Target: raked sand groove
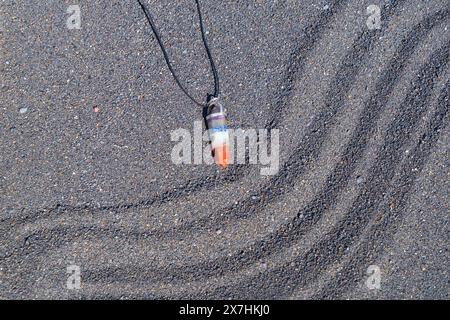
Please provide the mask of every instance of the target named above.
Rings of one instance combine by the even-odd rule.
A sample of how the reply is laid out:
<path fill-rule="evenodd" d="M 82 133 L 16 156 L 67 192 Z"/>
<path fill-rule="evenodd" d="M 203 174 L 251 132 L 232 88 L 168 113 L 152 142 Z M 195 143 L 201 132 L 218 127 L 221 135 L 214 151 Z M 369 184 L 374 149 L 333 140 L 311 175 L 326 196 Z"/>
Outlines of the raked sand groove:
<path fill-rule="evenodd" d="M 446 29 L 449 13 L 444 1 L 432 6 L 430 10 L 417 10 L 421 1 L 393 1 L 382 8 L 382 30 L 367 30 L 364 17 L 347 27 L 357 32 L 341 31 L 344 22 L 358 7 L 358 1 L 333 1 L 327 10 L 319 10 L 295 36 L 295 41 L 274 90 L 268 94 L 270 107 L 264 120 L 265 128 L 278 128 L 285 137 L 279 174 L 262 180 L 251 166 L 234 166 L 227 173 L 215 172 L 206 177 L 189 178 L 178 187 L 152 193 L 149 197 L 136 201 L 123 200 L 112 204 L 57 205 L 44 208 L 26 208 L 4 211 L 0 217 L 0 229 L 5 239 L 0 250 L 2 297 L 95 298 L 340 298 L 364 281 L 367 266 L 376 263 L 404 218 L 409 195 L 448 121 L 448 65 L 449 37 Z M 65 289 L 67 263 L 80 265 L 82 272 L 82 290 L 72 291 Z M 316 90 L 322 97 L 311 102 L 318 106 L 311 114 L 310 122 L 297 131 L 290 132 L 306 106 L 298 103 L 315 97 Z M 334 47 L 336 60 L 324 74 L 315 73 L 318 64 L 327 57 L 330 47 Z M 217 202 L 210 194 L 233 195 Z M 316 76 L 321 85 L 307 84 L 307 78 Z M 334 33 L 342 35 L 344 45 L 332 40 Z M 138 25 L 142 21 L 135 8 Z"/>

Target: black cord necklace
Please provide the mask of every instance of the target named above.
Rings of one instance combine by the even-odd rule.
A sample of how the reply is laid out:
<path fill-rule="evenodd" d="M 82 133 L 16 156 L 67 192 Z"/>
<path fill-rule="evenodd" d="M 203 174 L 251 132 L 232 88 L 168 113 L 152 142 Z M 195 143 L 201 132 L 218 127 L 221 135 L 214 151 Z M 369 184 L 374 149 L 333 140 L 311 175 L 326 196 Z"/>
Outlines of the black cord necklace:
<path fill-rule="evenodd" d="M 204 113 L 206 124 L 210 134 L 211 145 L 216 163 L 225 169 L 228 165 L 230 160 L 229 141 L 229 137 L 226 113 L 225 109 L 219 101 L 220 90 L 218 73 L 213 59 L 207 42 L 199 0 L 195 0 L 199 18 L 199 22 L 202 39 L 210 64 L 214 79 L 214 90 L 213 94 L 208 94 L 206 103 L 201 103 L 194 98 L 181 83 L 173 68 L 159 32 L 155 24 L 151 14 L 145 5 L 139 0 L 137 0 L 143 11 L 161 49 L 167 65 L 174 79 L 181 90 L 196 104 L 204 108 Z"/>
<path fill-rule="evenodd" d="M 184 93 L 196 104 L 203 107 L 207 107 L 207 103 L 205 104 L 198 101 L 192 96 L 182 84 L 174 70 L 170 61 L 168 54 L 162 41 L 161 36 L 155 24 L 152 16 L 150 12 L 147 7 L 143 4 L 141 0 L 137 0 L 143 11 L 151 28 L 160 47 L 167 65 L 177 84 Z M 200 4 L 198 0 L 195 0 L 197 7 L 198 14 L 199 18 L 200 29 L 204 46 L 209 60 L 214 79 L 214 93 L 209 95 L 209 99 L 214 98 L 218 98 L 220 93 L 219 80 L 218 73 L 207 42 L 205 29 L 204 28 L 203 21 Z"/>

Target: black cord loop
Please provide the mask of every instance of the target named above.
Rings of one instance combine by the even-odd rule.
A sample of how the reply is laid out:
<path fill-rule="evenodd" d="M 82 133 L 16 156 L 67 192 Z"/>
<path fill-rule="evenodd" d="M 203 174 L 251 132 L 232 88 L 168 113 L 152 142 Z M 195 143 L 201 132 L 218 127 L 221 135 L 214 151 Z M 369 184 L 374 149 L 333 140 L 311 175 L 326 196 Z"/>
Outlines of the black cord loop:
<path fill-rule="evenodd" d="M 202 107 L 206 107 L 208 105 L 197 101 L 194 97 L 190 95 L 186 88 L 182 85 L 171 64 L 168 54 L 162 41 L 161 36 L 155 24 L 151 14 L 147 8 L 141 1 L 142 0 L 137 0 L 143 11 L 151 27 L 157 41 L 162 51 L 164 58 L 169 69 L 173 77 L 177 84 L 184 93 L 196 104 Z M 200 29 L 204 46 L 211 66 L 211 70 L 213 74 L 214 80 L 214 93 L 208 96 L 217 98 L 220 93 L 219 80 L 218 73 L 207 42 L 205 29 L 204 27 L 199 0 L 195 0 L 197 7 L 198 14 L 199 18 Z"/>

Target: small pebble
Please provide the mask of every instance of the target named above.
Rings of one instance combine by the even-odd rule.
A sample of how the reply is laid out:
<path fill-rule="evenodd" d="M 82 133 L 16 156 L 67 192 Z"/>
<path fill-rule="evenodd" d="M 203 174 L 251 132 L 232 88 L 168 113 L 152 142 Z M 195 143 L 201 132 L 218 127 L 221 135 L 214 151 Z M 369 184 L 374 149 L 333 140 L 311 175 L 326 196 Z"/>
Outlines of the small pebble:
<path fill-rule="evenodd" d="M 19 109 L 19 113 L 22 114 L 26 113 L 28 110 L 28 108 L 27 107 L 23 107 Z"/>

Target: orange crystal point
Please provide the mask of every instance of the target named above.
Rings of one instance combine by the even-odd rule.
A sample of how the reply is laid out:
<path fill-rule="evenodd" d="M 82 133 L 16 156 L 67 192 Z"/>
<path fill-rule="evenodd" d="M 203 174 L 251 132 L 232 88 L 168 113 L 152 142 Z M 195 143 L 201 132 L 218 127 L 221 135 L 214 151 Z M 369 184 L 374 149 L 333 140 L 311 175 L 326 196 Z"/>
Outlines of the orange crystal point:
<path fill-rule="evenodd" d="M 215 162 L 224 169 L 226 169 L 228 166 L 230 160 L 229 157 L 229 149 L 228 145 L 225 144 L 220 147 L 215 149 L 214 152 L 215 158 Z"/>

